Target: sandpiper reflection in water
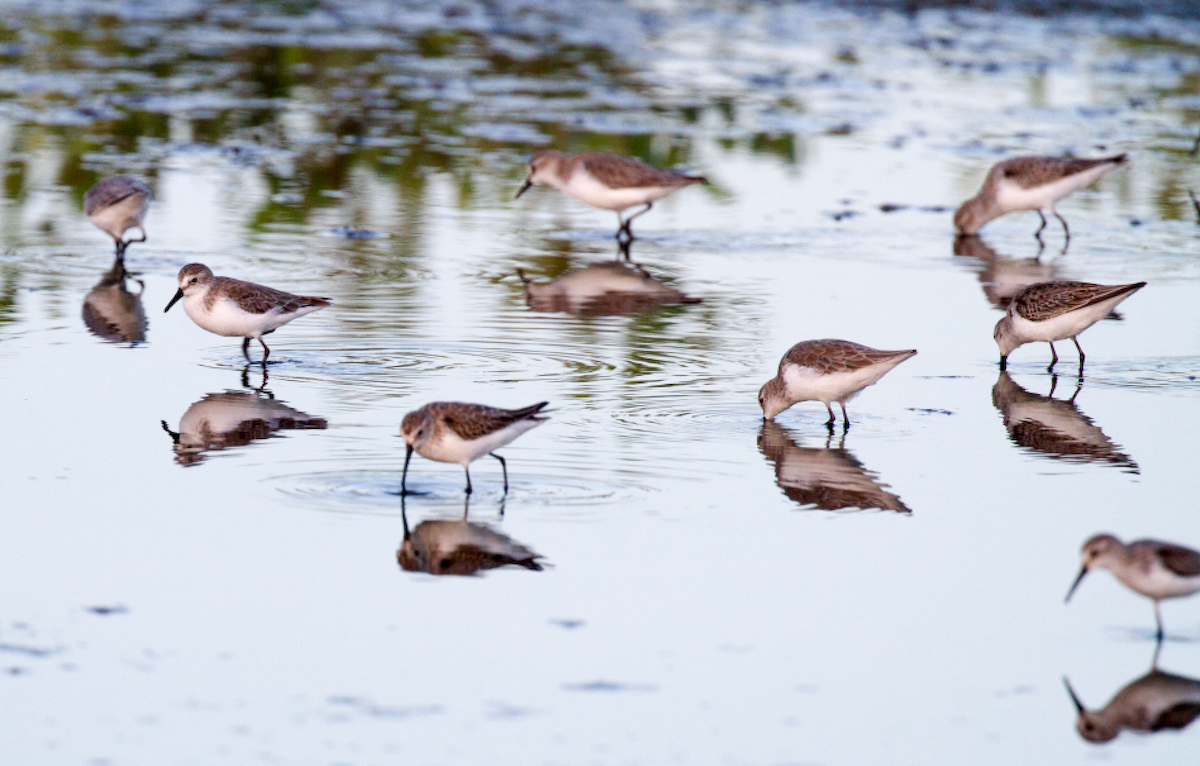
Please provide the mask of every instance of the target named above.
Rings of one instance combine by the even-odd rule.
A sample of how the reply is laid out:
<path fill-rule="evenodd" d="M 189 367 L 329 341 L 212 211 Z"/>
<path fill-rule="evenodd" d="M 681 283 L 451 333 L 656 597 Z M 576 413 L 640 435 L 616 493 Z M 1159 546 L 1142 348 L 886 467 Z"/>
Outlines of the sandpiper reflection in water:
<path fill-rule="evenodd" d="M 520 543 L 482 523 L 468 521 L 469 495 L 465 501 L 462 519 L 446 519 L 424 520 L 410 530 L 406 516 L 405 495 L 401 494 L 401 507 L 404 536 L 396 555 L 400 568 L 412 572 L 423 572 L 434 575 L 472 575 L 480 571 L 512 565 L 535 571 L 543 571 L 543 566 L 537 561 L 543 557 Z"/>
<path fill-rule="evenodd" d="M 616 316 L 646 310 L 657 306 L 700 303 L 700 299 L 691 297 L 663 283 L 641 266 L 633 263 L 615 260 L 593 264 L 569 272 L 547 283 L 534 283 L 518 268 L 518 275 L 524 284 L 526 301 L 531 310 L 542 312 L 560 312 L 584 316 Z M 618 250 L 628 256 L 630 243 L 624 243 Z"/>
<path fill-rule="evenodd" d="M 1124 686 L 1103 708 L 1088 710 L 1065 677 L 1064 683 L 1078 714 L 1076 728 L 1080 736 L 1088 742 L 1099 744 L 1110 742 L 1125 730 L 1148 734 L 1169 730 L 1182 730 L 1191 724 L 1200 714 L 1200 680 L 1163 672 L 1157 666 L 1160 644 L 1156 647 L 1150 671 Z"/>
<path fill-rule="evenodd" d="M 910 509 L 877 478 L 876 474 L 866 469 L 844 445 L 846 433 L 842 433 L 836 447 L 832 446 L 833 434 L 829 434 L 823 447 L 801 447 L 784 427 L 773 421 L 763 421 L 758 438 L 759 450 L 773 466 L 777 484 L 788 498 L 802 505 L 822 510 L 861 509 L 876 509 L 912 513 Z"/>
<path fill-rule="evenodd" d="M 1040 257 L 1028 258 L 1008 258 L 1001 255 L 979 236 L 959 236 L 954 239 L 953 252 L 955 256 L 973 258 L 984 266 L 977 276 L 987 299 L 995 308 L 1006 310 L 1016 294 L 1029 285 L 1057 279 L 1058 269 L 1053 261 L 1043 261 Z"/>
<path fill-rule="evenodd" d="M 1053 397 L 1058 381 L 1058 375 L 1053 375 L 1049 395 L 1045 396 L 1029 392 L 1014 381 L 1007 372 L 1001 372 L 992 392 L 992 402 L 1001 414 L 1010 438 L 1018 446 L 1052 459 L 1083 463 L 1104 463 L 1125 469 L 1130 473 L 1139 474 L 1138 464 L 1116 444 L 1088 417 L 1081 412 L 1075 402 L 1082 388 L 1082 379 L 1077 379 L 1075 390 L 1068 399 L 1057 399 Z"/>
<path fill-rule="evenodd" d="M 123 259 L 117 257 L 111 267 L 85 297 L 82 309 L 82 318 L 89 331 L 101 339 L 116 343 L 139 343 L 145 341 L 148 324 L 142 300 L 144 283 L 126 271 Z M 126 282 L 131 279 L 139 284 L 137 293 L 129 291 Z"/>
<path fill-rule="evenodd" d="M 242 374 L 243 386 L 250 390 L 234 390 L 209 394 L 191 405 L 181 418 L 177 431 L 172 431 L 164 420 L 160 426 L 172 437 L 176 463 L 186 466 L 196 465 L 206 459 L 206 453 L 248 445 L 255 441 L 266 439 L 283 430 L 326 429 L 328 425 L 325 419 L 311 416 L 293 408 L 278 400 L 266 389 L 267 377 L 264 372 L 262 384 L 257 388 L 249 388 L 248 365 Z"/>

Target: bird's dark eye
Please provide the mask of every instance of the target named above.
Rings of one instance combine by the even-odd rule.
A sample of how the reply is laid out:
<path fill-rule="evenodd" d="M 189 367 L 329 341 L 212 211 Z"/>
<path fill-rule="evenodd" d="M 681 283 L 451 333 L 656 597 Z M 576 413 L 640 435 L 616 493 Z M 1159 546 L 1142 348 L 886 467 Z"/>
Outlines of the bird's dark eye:
<path fill-rule="evenodd" d="M 194 277 L 190 279 L 190 284 L 194 284 L 196 283 L 198 278 Z"/>

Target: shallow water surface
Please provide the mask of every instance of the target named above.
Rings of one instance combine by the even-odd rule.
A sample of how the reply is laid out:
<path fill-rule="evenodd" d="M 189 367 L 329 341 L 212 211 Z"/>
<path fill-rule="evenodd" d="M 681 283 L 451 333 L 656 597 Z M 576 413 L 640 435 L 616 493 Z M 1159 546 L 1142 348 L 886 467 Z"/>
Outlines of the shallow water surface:
<path fill-rule="evenodd" d="M 1167 640 L 1156 655 L 1152 606 L 1101 572 L 1063 605 L 1084 540 L 1100 531 L 1200 545 L 1194 502 L 1200 409 L 1200 226 L 1187 189 L 1200 190 L 1200 25 L 1154 14 L 1037 16 L 931 9 L 907 16 L 880 6 L 851 12 L 820 4 L 442 3 L 41 6 L 16 2 L 0 20 L 0 374 L 5 416 L 0 519 L 0 751 L 10 763 L 687 763 L 770 764 L 1191 762 L 1200 728 L 1189 726 L 1200 680 L 1200 600 L 1166 602 Z M 1118 153 L 1132 161 L 1059 206 L 1074 232 L 1068 250 L 1053 224 L 1039 249 L 1033 213 L 997 219 L 977 239 L 954 242 L 951 214 L 998 158 L 1018 153 Z M 611 150 L 708 176 L 639 217 L 628 254 L 614 244 L 615 218 L 540 186 L 514 201 L 530 151 L 543 147 Z M 765 425 L 754 396 L 794 341 L 825 336 L 920 352 L 848 405 L 854 427 L 829 434 L 820 403 L 800 404 Z M 493 459 L 474 463 L 469 502 L 461 468 L 413 457 L 402 503 L 400 418 L 435 398 L 517 407 L 549 399 L 552 419 L 508 447 L 509 493 Z M 271 364 L 245 365 L 238 340 L 205 334 L 178 307 L 164 314 L 180 266 L 199 260 L 221 273 L 335 301 L 270 336 Z M 1045 345 L 1019 348 L 1001 374 L 991 328 L 1022 285 L 1052 279 L 1150 283 L 1080 339 L 1089 357 L 1081 380 L 1068 342 L 1052 375 Z M 139 175 L 156 191 L 144 244 L 131 245 L 124 271 L 80 209 L 84 190 L 115 171 Z M 1076 728 L 1078 701 L 1108 724 L 1126 687 L 1175 710 L 1162 732 Z"/>

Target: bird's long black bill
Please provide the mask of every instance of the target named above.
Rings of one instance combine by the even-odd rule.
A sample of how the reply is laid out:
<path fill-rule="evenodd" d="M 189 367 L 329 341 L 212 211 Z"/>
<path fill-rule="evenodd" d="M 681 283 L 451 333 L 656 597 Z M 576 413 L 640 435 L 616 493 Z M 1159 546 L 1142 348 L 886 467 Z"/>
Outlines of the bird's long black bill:
<path fill-rule="evenodd" d="M 527 179 L 516 195 L 514 199 L 518 199 L 524 193 L 533 185 L 532 181 Z"/>
<path fill-rule="evenodd" d="M 402 485 L 401 492 L 402 498 L 406 493 L 406 480 L 407 472 L 413 449 L 412 445 L 406 444 L 406 456 L 402 476 Z"/>
<path fill-rule="evenodd" d="M 1068 603 L 1072 595 L 1088 571 L 1088 567 L 1084 566 L 1082 568 L 1067 594 L 1064 600 L 1064 603 Z"/>
<path fill-rule="evenodd" d="M 164 313 L 168 312 L 171 308 L 177 302 L 184 297 L 183 289 L 177 289 L 177 292 L 164 309 Z"/>
<path fill-rule="evenodd" d="M 1068 679 L 1064 675 L 1063 682 L 1076 708 L 1078 713 L 1082 713 L 1085 711 L 1085 707 L 1074 691 L 1070 684 Z"/>

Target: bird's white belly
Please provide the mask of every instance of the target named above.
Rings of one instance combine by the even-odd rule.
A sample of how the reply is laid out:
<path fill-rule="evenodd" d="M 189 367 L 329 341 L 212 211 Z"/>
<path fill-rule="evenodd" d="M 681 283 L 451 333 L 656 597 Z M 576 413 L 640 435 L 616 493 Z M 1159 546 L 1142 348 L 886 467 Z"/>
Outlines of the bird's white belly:
<path fill-rule="evenodd" d="M 566 194 L 595 207 L 619 212 L 631 207 L 645 204 L 660 199 L 673 191 L 678 187 L 630 187 L 614 189 L 603 184 L 582 170 L 577 170 L 562 189 Z"/>
<path fill-rule="evenodd" d="M 1161 568 L 1156 567 L 1147 572 L 1140 570 L 1132 570 L 1126 577 L 1120 578 L 1132 589 L 1155 599 L 1162 599 L 1186 596 L 1200 591 L 1200 576 L 1192 577 L 1181 577 Z"/>
<path fill-rule="evenodd" d="M 207 311 L 200 296 L 193 300 L 184 299 L 184 308 L 189 317 L 202 328 L 217 335 L 258 338 L 295 318 L 311 312 L 320 308 L 315 306 L 304 307 L 295 312 L 283 314 L 276 308 L 262 314 L 256 314 L 243 310 L 235 301 L 225 298 L 218 298 Z"/>
<path fill-rule="evenodd" d="M 821 374 L 809 368 L 791 364 L 785 367 L 783 376 L 788 396 L 794 402 L 816 400 L 828 403 L 832 401 L 842 401 L 848 399 L 866 387 L 873 384 L 903 359 L 871 365 L 852 371 Z"/>
<path fill-rule="evenodd" d="M 1025 342 L 1054 341 L 1065 339 L 1077 335 L 1109 314 L 1113 308 L 1132 293 L 1128 293 L 1040 322 L 1029 321 L 1013 311 L 1013 327 L 1015 334 Z"/>
<path fill-rule="evenodd" d="M 1055 203 L 1059 200 L 1090 185 L 1111 169 L 1115 165 L 1105 164 L 1040 186 L 1024 188 L 1014 181 L 1001 178 L 996 188 L 996 197 L 998 205 L 1006 211 L 1036 210 L 1053 211 Z"/>
<path fill-rule="evenodd" d="M 125 231 L 131 228 L 140 228 L 149 206 L 149 197 L 141 194 L 133 194 L 112 205 L 95 212 L 90 218 L 93 224 L 116 237 L 120 237 Z"/>
<path fill-rule="evenodd" d="M 440 438 L 430 440 L 416 449 L 423 457 L 441 462 L 456 463 L 465 465 L 506 445 L 527 431 L 541 424 L 544 420 L 525 419 L 509 425 L 502 429 L 472 440 L 464 440 L 450 428 L 445 428 Z"/>

